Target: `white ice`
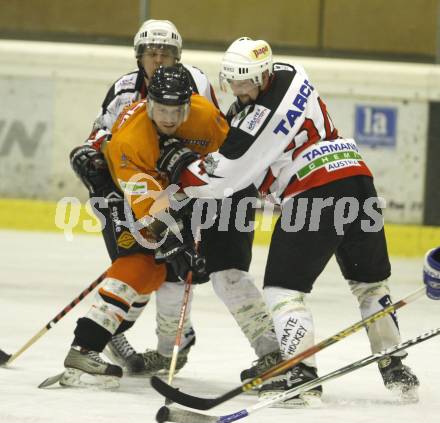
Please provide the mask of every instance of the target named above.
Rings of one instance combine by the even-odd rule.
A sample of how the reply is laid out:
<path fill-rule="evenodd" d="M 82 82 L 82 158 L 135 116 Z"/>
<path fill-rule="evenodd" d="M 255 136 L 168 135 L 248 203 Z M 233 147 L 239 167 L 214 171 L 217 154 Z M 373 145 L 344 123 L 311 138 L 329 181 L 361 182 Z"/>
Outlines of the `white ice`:
<path fill-rule="evenodd" d="M 94 280 L 109 265 L 102 239 L 97 236 L 77 236 L 70 242 L 58 234 L 0 231 L 0 348 L 9 353 L 15 352 Z M 43 379 L 62 371 L 64 358 L 69 348 L 76 320 L 88 310 L 94 295 L 92 293 L 8 368 L 0 368 L 0 422 L 113 422 L 118 423 L 153 422 L 156 411 L 163 403 L 163 398 L 150 388 L 148 379 L 123 377 L 119 391 L 54 388 L 43 390 L 36 388 Z M 420 402 L 412 405 L 400 405 L 383 386 L 375 364 L 324 385 L 323 408 L 302 410 L 264 409 L 243 420 L 256 423 L 329 423 L 362 422 L 431 423 L 440 422 L 440 336 L 410 349 L 407 361 L 421 380 Z M 208 396 L 217 396 L 239 385 L 239 371 L 249 366 L 255 356 L 224 306 L 216 297 L 210 285 L 197 286 L 192 315 L 198 342 L 191 352 L 188 365 L 175 377 L 175 385 L 190 393 Z M 309 301 L 314 314 L 318 341 L 330 336 L 360 319 L 356 303 L 333 260 L 316 284 Z M 409 339 L 440 324 L 440 303 L 424 298 L 404 307 L 399 313 L 402 338 Z M 321 375 L 370 354 L 365 333 L 359 332 L 319 353 L 317 358 Z M 421 286 L 422 259 L 393 259 L 392 289 L 394 301 Z M 156 345 L 153 303 L 128 334 L 129 341 L 139 350 Z M 250 406 L 256 401 L 255 397 L 242 395 L 206 413 L 215 415 L 228 414 Z M 254 257 L 251 270 L 261 287 L 267 248 L 254 246 Z"/>

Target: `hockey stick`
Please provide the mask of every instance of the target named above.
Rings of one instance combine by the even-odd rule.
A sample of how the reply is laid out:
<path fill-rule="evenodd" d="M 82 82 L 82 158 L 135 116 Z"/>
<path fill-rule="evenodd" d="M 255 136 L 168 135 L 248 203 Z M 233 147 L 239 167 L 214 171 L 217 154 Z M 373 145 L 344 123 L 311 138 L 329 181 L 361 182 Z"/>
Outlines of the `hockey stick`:
<path fill-rule="evenodd" d="M 104 272 L 88 287 L 83 291 L 70 303 L 57 315 L 51 320 L 36 334 L 23 345 L 18 351 L 11 355 L 4 352 L 5 351 L 0 350 L 0 366 L 7 365 L 11 363 L 19 356 L 31 346 L 49 330 L 59 321 L 70 311 L 98 285 L 106 276 L 106 272 Z"/>
<path fill-rule="evenodd" d="M 235 397 L 260 385 L 265 381 L 287 370 L 307 358 L 328 347 L 365 327 L 366 328 L 379 319 L 397 310 L 415 300 L 426 293 L 426 287 L 423 286 L 406 297 L 394 303 L 364 319 L 311 347 L 299 354 L 276 365 L 259 376 L 220 396 L 215 398 L 206 398 L 193 396 L 180 391 L 170 386 L 154 375 L 150 381 L 153 388 L 162 395 L 172 401 L 191 408 L 202 410 L 207 410 L 225 402 Z"/>
<path fill-rule="evenodd" d="M 185 318 L 191 292 L 193 276 L 192 270 L 190 270 L 187 275 L 185 282 L 185 289 L 181 307 L 180 314 L 173 351 L 168 377 L 168 384 L 171 385 L 174 377 L 180 345 L 183 332 Z M 199 230 L 196 231 L 197 234 L 195 244 L 195 251 L 198 252 L 199 238 Z M 165 406 L 173 402 L 166 398 L 165 401 Z"/>
<path fill-rule="evenodd" d="M 173 407 L 163 407 L 158 411 L 158 417 L 160 413 L 161 422 L 167 421 L 178 423 L 229 423 L 244 418 L 257 411 L 274 404 L 288 399 L 313 388 L 362 368 L 386 356 L 391 355 L 408 348 L 423 342 L 440 334 L 440 327 L 429 331 L 423 334 L 375 354 L 366 357 L 360 360 L 338 369 L 326 375 L 313 380 L 296 387 L 275 395 L 248 408 L 227 415 L 219 416 L 212 416 Z"/>
<path fill-rule="evenodd" d="M 168 384 L 171 386 L 175 372 L 180 345 L 182 334 L 183 332 L 184 322 L 191 292 L 192 282 L 192 271 L 189 271 L 185 282 L 185 289 L 180 312 L 180 316 L 178 324 L 173 352 L 168 377 Z"/>

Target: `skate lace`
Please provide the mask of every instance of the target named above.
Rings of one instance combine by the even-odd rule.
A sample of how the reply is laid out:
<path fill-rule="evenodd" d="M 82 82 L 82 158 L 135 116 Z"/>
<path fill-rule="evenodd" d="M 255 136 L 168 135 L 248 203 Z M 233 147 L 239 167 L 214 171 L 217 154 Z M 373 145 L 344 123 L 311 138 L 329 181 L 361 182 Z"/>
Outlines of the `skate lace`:
<path fill-rule="evenodd" d="M 160 354 L 155 350 L 151 350 L 147 349 L 143 354 L 144 361 L 147 368 L 157 371 L 157 370 L 166 369 L 170 366 L 171 361 L 171 357 L 167 357 Z M 187 355 L 187 351 L 181 351 L 177 358 L 176 369 L 180 369 L 186 363 Z"/>
<path fill-rule="evenodd" d="M 109 364 L 103 360 L 100 356 L 98 352 L 94 351 L 88 351 L 87 354 L 88 357 L 92 360 L 98 363 L 106 365 Z"/>
<path fill-rule="evenodd" d="M 113 336 L 111 341 L 114 346 L 120 354 L 124 357 L 128 357 L 136 353 L 134 349 L 130 344 L 123 333 L 120 334 L 115 336 Z"/>
<path fill-rule="evenodd" d="M 281 354 L 278 352 L 274 352 L 272 353 L 266 354 L 266 355 L 260 358 L 253 363 L 259 373 L 263 372 L 277 364 L 281 361 Z"/>
<path fill-rule="evenodd" d="M 288 377 L 287 375 L 288 382 L 294 381 L 295 380 L 299 378 L 304 378 L 305 374 L 304 376 L 303 370 L 298 366 L 295 366 L 287 373 Z"/>
<path fill-rule="evenodd" d="M 165 357 L 161 355 L 155 350 L 148 350 L 148 349 L 142 354 L 146 365 L 146 367 L 152 368 L 161 367 L 165 364 L 166 357 Z"/>

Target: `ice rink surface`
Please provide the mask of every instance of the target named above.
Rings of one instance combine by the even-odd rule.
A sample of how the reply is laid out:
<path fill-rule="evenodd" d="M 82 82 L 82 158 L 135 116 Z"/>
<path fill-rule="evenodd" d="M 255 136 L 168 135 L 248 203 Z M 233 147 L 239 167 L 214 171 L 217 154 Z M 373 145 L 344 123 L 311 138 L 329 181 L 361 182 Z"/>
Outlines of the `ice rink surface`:
<path fill-rule="evenodd" d="M 60 234 L 0 231 L 0 348 L 9 353 L 15 352 L 105 270 L 109 263 L 102 239 L 98 236 L 76 236 L 70 243 Z M 93 292 L 8 368 L 0 368 L 0 422 L 113 422 L 118 423 L 153 422 L 156 412 L 164 400 L 150 388 L 148 379 L 124 377 L 118 391 L 54 388 L 44 390 L 36 389 L 39 382 L 63 370 L 63 361 L 72 340 L 75 321 L 87 311 L 93 298 Z M 440 421 L 440 336 L 410 349 L 406 363 L 412 367 L 421 381 L 420 402 L 412 405 L 400 405 L 384 387 L 375 364 L 324 385 L 323 406 L 319 409 L 288 410 L 267 408 L 243 420 L 255 423 L 383 423 L 436 423 Z M 240 385 L 239 372 L 250 365 L 255 356 L 227 310 L 214 293 L 209 283 L 196 288 L 192 317 L 197 336 L 197 343 L 190 353 L 188 365 L 175 377 L 175 384 L 190 394 L 216 396 Z M 336 263 L 332 261 L 318 280 L 309 300 L 315 318 L 317 342 L 330 336 L 360 319 L 356 301 L 339 272 Z M 317 357 L 320 376 L 370 354 L 366 333 L 359 332 L 319 353 Z M 440 302 L 423 298 L 399 310 L 402 339 L 411 338 L 440 325 Z M 421 259 L 394 259 L 391 283 L 394 301 L 421 286 Z M 155 346 L 154 300 L 127 336 L 138 350 Z M 206 413 L 214 415 L 228 414 L 254 404 L 256 396 L 242 395 Z M 264 270 L 266 247 L 256 246 L 251 270 L 260 288 Z"/>

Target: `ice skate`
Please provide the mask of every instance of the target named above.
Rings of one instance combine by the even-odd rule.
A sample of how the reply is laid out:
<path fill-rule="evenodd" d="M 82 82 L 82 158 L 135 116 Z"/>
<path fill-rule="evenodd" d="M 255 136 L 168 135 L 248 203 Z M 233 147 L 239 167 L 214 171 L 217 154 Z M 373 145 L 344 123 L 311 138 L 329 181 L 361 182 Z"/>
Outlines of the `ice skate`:
<path fill-rule="evenodd" d="M 93 387 L 107 389 L 115 388 L 119 387 L 119 381 L 123 374 L 121 367 L 108 363 L 101 358 L 98 352 L 84 349 L 78 346 L 72 346 L 64 362 L 65 371 L 59 381 L 60 385 L 71 387 Z"/>
<path fill-rule="evenodd" d="M 252 366 L 248 369 L 243 370 L 240 374 L 240 378 L 243 383 L 246 383 L 255 378 L 259 376 L 263 373 L 277 364 L 282 361 L 281 352 L 278 350 L 267 354 L 254 361 Z"/>
<path fill-rule="evenodd" d="M 130 375 L 145 375 L 146 370 L 144 358 L 141 353 L 137 353 L 128 341 L 124 333 L 121 333 L 113 336 L 103 352 L 110 360 L 123 368 Z"/>
<path fill-rule="evenodd" d="M 144 360 L 145 368 L 145 376 L 162 375 L 167 375 L 169 371 L 170 366 L 172 357 L 168 357 L 160 354 L 157 350 L 147 350 L 142 355 Z M 195 343 L 195 336 L 186 347 L 179 351 L 176 366 L 175 373 L 182 369 L 187 362 L 189 352 L 191 348 Z"/>
<path fill-rule="evenodd" d="M 379 369 L 383 379 L 385 387 L 398 397 L 402 402 L 409 403 L 418 402 L 418 391 L 419 383 L 418 379 L 408 366 L 403 365 L 401 358 L 394 356 L 387 356 L 378 362 Z"/>
<path fill-rule="evenodd" d="M 312 380 L 317 378 L 318 376 L 315 368 L 307 366 L 300 362 L 298 365 L 294 367 L 284 374 L 276 376 L 265 382 L 260 389 L 259 394 L 260 401 L 266 399 L 275 395 L 299 386 Z M 319 407 L 321 404 L 322 386 L 319 386 L 281 402 L 273 404 L 272 407 L 277 408 L 294 408 L 315 407 Z"/>

